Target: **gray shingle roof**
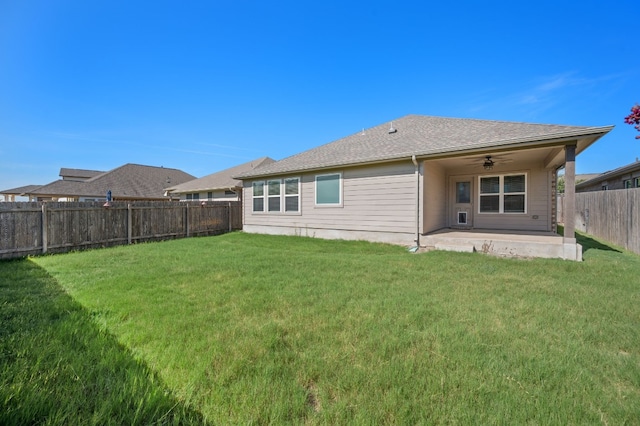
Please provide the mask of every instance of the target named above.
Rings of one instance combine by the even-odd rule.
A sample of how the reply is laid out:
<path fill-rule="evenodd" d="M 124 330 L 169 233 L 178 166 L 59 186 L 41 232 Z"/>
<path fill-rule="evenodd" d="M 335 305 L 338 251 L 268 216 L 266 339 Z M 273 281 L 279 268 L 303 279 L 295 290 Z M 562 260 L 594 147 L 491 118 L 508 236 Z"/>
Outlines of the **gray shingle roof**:
<path fill-rule="evenodd" d="M 194 179 L 194 176 L 177 169 L 131 164 L 126 164 L 107 172 L 103 173 L 85 181 L 78 181 L 58 180 L 28 193 L 33 195 L 44 196 L 68 196 L 105 197 L 107 191 L 111 190 L 113 198 L 130 199 L 163 199 L 165 188 Z"/>
<path fill-rule="evenodd" d="M 351 165 L 363 164 L 409 158 L 413 155 L 424 158 L 432 156 L 491 148 L 504 147 L 517 144 L 523 144 L 596 134 L 605 134 L 613 127 L 588 127 L 467 119 L 414 115 L 408 115 L 399 119 L 388 122 L 284 159 L 252 171 L 241 174 L 235 177 L 245 178 L 288 173 Z M 389 133 L 391 125 L 397 132 Z"/>
<path fill-rule="evenodd" d="M 14 195 L 18 195 L 19 196 L 23 194 L 27 193 L 41 187 L 41 185 L 28 185 L 15 188 L 0 191 L 0 194 Z"/>
<path fill-rule="evenodd" d="M 595 175 L 588 179 L 577 184 L 576 185 L 577 188 L 585 187 L 596 182 L 603 180 L 614 178 L 627 173 L 636 171 L 640 171 L 640 161 L 636 160 L 636 161 L 621 167 Z"/>
<path fill-rule="evenodd" d="M 82 169 L 65 168 L 61 168 L 59 175 L 64 178 L 81 179 L 88 179 L 96 176 L 106 172 L 101 171 Z"/>
<path fill-rule="evenodd" d="M 268 157 L 263 157 L 258 159 L 227 169 L 193 180 L 167 188 L 167 191 L 175 193 L 199 192 L 242 187 L 242 181 L 232 177 L 238 174 L 251 171 L 259 167 L 275 162 L 276 161 Z"/>

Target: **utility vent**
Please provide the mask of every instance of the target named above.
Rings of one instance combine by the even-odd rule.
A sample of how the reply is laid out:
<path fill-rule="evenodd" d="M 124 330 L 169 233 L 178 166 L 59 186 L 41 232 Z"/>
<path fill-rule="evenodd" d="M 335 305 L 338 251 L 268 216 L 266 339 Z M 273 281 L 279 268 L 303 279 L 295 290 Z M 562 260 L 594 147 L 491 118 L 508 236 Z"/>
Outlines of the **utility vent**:
<path fill-rule="evenodd" d="M 397 131 L 397 129 L 393 127 L 393 124 L 392 121 L 390 127 L 388 131 L 389 134 L 396 133 Z"/>

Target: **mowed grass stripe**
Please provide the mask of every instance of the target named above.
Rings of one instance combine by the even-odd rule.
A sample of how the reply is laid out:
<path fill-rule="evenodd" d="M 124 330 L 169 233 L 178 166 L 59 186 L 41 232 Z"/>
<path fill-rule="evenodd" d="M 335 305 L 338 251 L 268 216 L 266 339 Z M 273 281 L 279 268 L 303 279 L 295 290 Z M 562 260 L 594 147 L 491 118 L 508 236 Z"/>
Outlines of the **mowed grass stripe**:
<path fill-rule="evenodd" d="M 89 313 L 99 329 L 112 335 L 137 359 L 155 372 L 176 399 L 214 423 L 436 423 L 449 422 L 518 423 L 634 423 L 640 416 L 640 314 L 640 257 L 585 239 L 585 261 L 499 259 L 478 254 L 435 252 L 411 254 L 401 247 L 376 244 L 235 233 L 217 237 L 199 238 L 83 252 L 32 259 Z"/>

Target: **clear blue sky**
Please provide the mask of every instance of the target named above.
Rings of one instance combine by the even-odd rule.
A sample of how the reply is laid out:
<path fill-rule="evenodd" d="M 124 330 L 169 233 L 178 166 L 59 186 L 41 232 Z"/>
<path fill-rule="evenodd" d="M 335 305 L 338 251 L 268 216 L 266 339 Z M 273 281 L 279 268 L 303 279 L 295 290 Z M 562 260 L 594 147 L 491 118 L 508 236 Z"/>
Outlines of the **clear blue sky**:
<path fill-rule="evenodd" d="M 578 157 L 577 173 L 601 172 L 625 165 L 640 157 L 640 140 L 633 139 L 638 132 L 622 120 L 635 103 L 640 103 L 640 58 L 636 36 L 640 14 L 636 1 L 539 1 L 525 4 L 520 2 L 343 1 L 172 1 L 0 0 L 0 189 L 56 181 L 61 167 L 107 170 L 129 163 L 178 168 L 199 177 L 266 155 L 277 160 L 407 114 L 414 114 L 589 126 L 617 125 L 614 130 Z"/>

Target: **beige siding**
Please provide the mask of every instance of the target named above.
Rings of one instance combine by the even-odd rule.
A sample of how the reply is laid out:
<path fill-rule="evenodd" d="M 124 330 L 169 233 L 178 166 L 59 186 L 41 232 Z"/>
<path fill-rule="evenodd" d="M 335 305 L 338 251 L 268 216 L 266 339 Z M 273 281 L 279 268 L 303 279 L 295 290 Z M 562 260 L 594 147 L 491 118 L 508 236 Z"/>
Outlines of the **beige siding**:
<path fill-rule="evenodd" d="M 474 228 L 516 230 L 551 231 L 551 205 L 552 201 L 551 192 L 552 171 L 540 167 L 534 164 L 506 167 L 499 170 L 494 170 L 494 174 L 527 173 L 527 212 L 523 214 L 483 214 L 478 212 L 479 205 L 477 189 L 479 185 L 477 176 L 475 180 L 476 193 L 474 195 Z"/>
<path fill-rule="evenodd" d="M 444 168 L 435 162 L 425 162 L 424 166 L 423 215 L 424 219 L 423 232 L 426 233 L 447 227 L 447 204 L 446 200 L 447 188 Z"/>
<path fill-rule="evenodd" d="M 287 227 L 293 234 L 312 235 L 318 230 L 347 231 L 356 232 L 414 234 L 416 230 L 416 189 L 415 168 L 411 161 L 406 162 L 330 171 L 342 173 L 343 201 L 341 207 L 315 206 L 315 173 L 301 175 L 301 212 L 297 214 L 273 213 L 252 213 L 251 181 L 245 181 L 244 210 L 244 223 L 249 230 L 271 226 L 278 228 L 283 234 Z"/>

